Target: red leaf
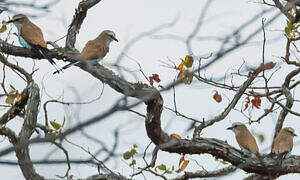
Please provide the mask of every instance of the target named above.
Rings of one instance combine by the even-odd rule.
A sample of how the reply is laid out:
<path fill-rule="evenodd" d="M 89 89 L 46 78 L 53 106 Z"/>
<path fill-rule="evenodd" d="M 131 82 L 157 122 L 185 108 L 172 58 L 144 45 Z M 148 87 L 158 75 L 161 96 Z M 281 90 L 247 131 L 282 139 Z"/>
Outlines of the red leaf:
<path fill-rule="evenodd" d="M 213 96 L 214 100 L 219 103 L 222 101 L 222 98 L 220 94 L 218 94 L 217 90 Z"/>
<path fill-rule="evenodd" d="M 245 106 L 244 111 L 248 108 L 250 101 L 249 95 L 248 97 L 247 95 L 246 100 L 247 100 Z"/>
<path fill-rule="evenodd" d="M 152 74 L 153 79 L 157 82 L 160 82 L 161 81 L 158 74 Z"/>
<path fill-rule="evenodd" d="M 149 77 L 150 85 L 153 86 L 153 77 Z"/>
<path fill-rule="evenodd" d="M 150 85 L 153 86 L 154 81 L 156 82 L 160 82 L 161 81 L 158 74 L 152 74 L 152 76 L 149 77 Z M 153 80 L 155 80 L 153 81 Z"/>
<path fill-rule="evenodd" d="M 254 107 L 258 109 L 260 109 L 261 103 L 261 101 L 260 96 L 257 95 L 253 97 L 255 98 L 251 100 L 252 108 L 253 110 L 253 106 Z"/>
<path fill-rule="evenodd" d="M 270 62 L 269 62 L 265 64 L 261 64 L 259 68 L 262 70 L 266 70 L 273 69 L 275 67 L 276 63 Z"/>

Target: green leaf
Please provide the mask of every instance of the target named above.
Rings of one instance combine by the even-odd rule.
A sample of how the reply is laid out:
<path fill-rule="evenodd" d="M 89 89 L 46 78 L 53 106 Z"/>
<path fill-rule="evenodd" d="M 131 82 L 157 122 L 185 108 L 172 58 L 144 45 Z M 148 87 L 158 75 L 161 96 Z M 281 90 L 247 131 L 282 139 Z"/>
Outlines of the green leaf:
<path fill-rule="evenodd" d="M 1 28 L 0 29 L 0 33 L 2 33 L 6 31 L 7 29 L 6 25 L 3 24 Z"/>
<path fill-rule="evenodd" d="M 133 146 L 133 148 L 137 148 L 138 147 L 135 143 Z"/>
<path fill-rule="evenodd" d="M 229 163 L 226 161 L 221 161 L 221 163 L 225 165 Z"/>
<path fill-rule="evenodd" d="M 162 165 L 157 166 L 159 170 L 165 171 L 167 169 L 165 165 L 164 164 L 160 164 Z"/>
<path fill-rule="evenodd" d="M 138 153 L 135 149 L 131 149 L 130 153 L 133 155 L 131 156 L 133 156 Z"/>
<path fill-rule="evenodd" d="M 137 160 L 133 159 L 129 166 L 131 167 L 132 166 L 136 165 L 136 161 Z"/>
<path fill-rule="evenodd" d="M 61 127 L 62 126 L 54 121 L 50 121 L 51 126 L 56 130 L 59 130 Z"/>
<path fill-rule="evenodd" d="M 132 156 L 131 152 L 128 151 L 123 154 L 123 158 L 126 160 L 130 159 Z"/>

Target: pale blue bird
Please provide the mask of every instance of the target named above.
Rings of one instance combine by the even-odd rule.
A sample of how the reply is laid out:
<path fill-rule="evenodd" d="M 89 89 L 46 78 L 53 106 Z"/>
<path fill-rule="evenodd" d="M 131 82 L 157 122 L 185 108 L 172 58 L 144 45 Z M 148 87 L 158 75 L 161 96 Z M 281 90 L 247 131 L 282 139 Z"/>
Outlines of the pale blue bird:
<path fill-rule="evenodd" d="M 13 23 L 16 27 L 18 31 L 18 38 L 19 42 L 23 47 L 31 49 L 42 57 L 48 60 L 57 70 L 59 69 L 53 59 L 48 56 L 49 51 L 45 42 L 41 29 L 30 21 L 27 16 L 26 16 L 22 14 L 18 14 L 18 15 L 13 16 L 13 18 L 6 23 Z"/>

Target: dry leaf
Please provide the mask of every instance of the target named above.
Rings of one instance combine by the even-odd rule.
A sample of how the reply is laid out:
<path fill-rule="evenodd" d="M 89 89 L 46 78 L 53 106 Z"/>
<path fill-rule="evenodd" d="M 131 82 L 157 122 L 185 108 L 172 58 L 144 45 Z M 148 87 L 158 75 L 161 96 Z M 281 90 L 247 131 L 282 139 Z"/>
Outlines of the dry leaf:
<path fill-rule="evenodd" d="M 184 160 L 184 161 L 181 167 L 177 170 L 175 171 L 178 173 L 183 172 L 181 171 L 185 171 L 184 170 L 187 166 L 189 164 L 189 160 Z"/>
<path fill-rule="evenodd" d="M 182 155 L 179 162 L 178 167 L 180 167 L 182 162 L 186 159 L 184 157 L 186 156 Z"/>
<path fill-rule="evenodd" d="M 222 98 L 220 94 L 218 94 L 218 91 L 215 91 L 215 94 L 213 96 L 214 100 L 219 103 L 222 101 Z"/>
<path fill-rule="evenodd" d="M 193 79 L 193 73 L 192 73 L 187 70 L 183 69 L 184 70 L 180 71 L 177 77 L 177 79 L 181 79 L 185 84 L 191 84 Z"/>
<path fill-rule="evenodd" d="M 154 81 L 159 82 L 161 81 L 158 74 L 151 74 L 153 75 L 149 77 L 150 85 L 153 86 Z"/>

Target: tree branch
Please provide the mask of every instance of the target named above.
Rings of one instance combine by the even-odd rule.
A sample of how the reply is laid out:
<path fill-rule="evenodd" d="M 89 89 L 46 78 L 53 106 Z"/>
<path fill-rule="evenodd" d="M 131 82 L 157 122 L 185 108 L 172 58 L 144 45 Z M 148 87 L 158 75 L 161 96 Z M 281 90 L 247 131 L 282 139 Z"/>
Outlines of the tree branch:
<path fill-rule="evenodd" d="M 37 85 L 33 82 L 28 86 L 29 96 L 27 106 L 25 114 L 24 121 L 22 128 L 19 134 L 19 138 L 17 142 L 13 144 L 15 147 L 16 157 L 17 155 L 19 165 L 25 178 L 28 179 L 36 179 L 34 180 L 44 179 L 43 177 L 36 173 L 31 160 L 29 152 L 29 147 L 27 143 L 33 132 L 36 124 L 39 107 L 40 99 L 39 89 Z"/>
<path fill-rule="evenodd" d="M 88 9 L 92 8 L 95 5 L 101 1 L 102 0 L 84 0 L 79 3 L 78 7 L 75 11 L 75 16 L 74 14 L 73 19 L 69 27 L 66 39 L 66 43 L 65 45 L 67 49 L 74 49 L 74 47 L 76 40 L 76 36 L 79 32 L 79 30 L 87 14 Z"/>

